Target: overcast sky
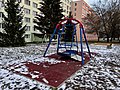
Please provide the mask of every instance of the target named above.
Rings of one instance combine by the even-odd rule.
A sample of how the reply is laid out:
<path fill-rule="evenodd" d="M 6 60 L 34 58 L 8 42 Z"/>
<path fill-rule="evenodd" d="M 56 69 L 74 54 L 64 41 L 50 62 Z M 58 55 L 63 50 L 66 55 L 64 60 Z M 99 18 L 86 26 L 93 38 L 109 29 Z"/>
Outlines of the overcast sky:
<path fill-rule="evenodd" d="M 95 0 L 83 0 L 86 1 L 90 6 L 93 2 L 94 3 Z M 75 1 L 80 1 L 78 0 L 72 0 Z"/>
<path fill-rule="evenodd" d="M 95 0 L 83 0 L 86 1 L 89 5 L 92 4 L 93 4 Z"/>

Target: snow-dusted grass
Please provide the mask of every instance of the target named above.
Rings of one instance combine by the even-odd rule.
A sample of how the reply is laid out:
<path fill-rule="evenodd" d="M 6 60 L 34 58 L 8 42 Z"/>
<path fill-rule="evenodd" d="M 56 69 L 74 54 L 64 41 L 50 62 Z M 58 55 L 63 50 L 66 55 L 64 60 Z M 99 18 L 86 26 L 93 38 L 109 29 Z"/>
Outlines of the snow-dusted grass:
<path fill-rule="evenodd" d="M 91 61 L 84 66 L 79 71 L 63 84 L 60 88 L 62 88 L 64 90 L 82 90 L 80 89 L 85 90 L 120 90 L 120 45 L 114 45 L 112 49 L 107 49 L 106 46 L 99 45 L 95 46 L 96 45 L 90 45 L 91 51 L 94 52 L 98 53 L 98 55 L 94 57 Z"/>
<path fill-rule="evenodd" d="M 95 45 L 91 44 L 90 47 L 91 51 L 94 52 L 99 53 L 95 56 L 92 56 L 95 58 L 92 58 L 90 62 L 85 65 L 74 75 L 68 80 L 64 83 L 57 89 L 62 90 L 81 90 L 79 89 L 95 90 L 99 89 L 106 90 L 106 89 L 119 90 L 120 88 L 120 45 L 116 45 L 112 46 L 112 49 L 107 49 L 106 46 L 99 45 Z M 48 62 L 52 64 L 60 63 L 60 61 L 55 60 L 42 57 L 45 49 L 46 49 L 46 45 L 44 44 L 45 45 L 40 44 L 42 45 L 30 45 L 23 47 L 5 48 L 0 48 L 0 90 L 19 90 L 17 89 L 24 90 L 29 90 L 35 87 L 39 88 L 41 90 L 51 90 L 51 87 L 36 81 L 30 79 L 20 75 L 18 75 L 11 71 L 13 68 L 14 70 L 15 71 L 19 71 L 24 74 L 26 74 L 28 73 L 28 69 L 23 64 L 25 61 L 30 62 L 37 63 Z M 47 54 L 55 53 L 53 52 L 56 50 L 55 46 L 57 45 L 52 45 L 50 48 L 50 49 Z M 33 79 L 34 78 L 38 76 L 32 75 Z M 87 50 L 85 46 L 84 47 L 85 52 Z M 21 68 L 17 68 L 20 66 L 22 66 Z M 43 79 L 46 81 L 47 81 L 45 78 Z M 16 67 L 11 67 L 14 66 Z"/>

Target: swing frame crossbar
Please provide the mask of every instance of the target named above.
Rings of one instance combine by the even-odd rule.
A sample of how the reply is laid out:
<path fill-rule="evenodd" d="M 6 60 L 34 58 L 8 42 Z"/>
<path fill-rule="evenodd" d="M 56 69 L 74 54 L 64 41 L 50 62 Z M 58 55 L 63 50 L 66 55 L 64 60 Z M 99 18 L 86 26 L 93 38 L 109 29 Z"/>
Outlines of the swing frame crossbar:
<path fill-rule="evenodd" d="M 80 47 L 81 51 L 80 49 L 81 53 L 82 65 L 84 65 L 84 60 L 83 45 L 83 39 L 82 34 L 84 36 L 85 42 L 88 50 L 89 56 L 91 59 L 91 55 L 87 39 L 85 33 L 83 26 L 81 22 L 75 19 L 71 18 L 67 18 L 65 19 L 61 21 L 59 21 L 61 22 L 57 24 L 55 29 L 54 30 L 54 31 L 51 37 L 47 47 L 45 51 L 43 56 L 45 57 L 47 52 L 49 48 L 53 38 L 56 33 L 56 31 L 58 31 L 58 35 L 57 50 L 57 54 L 63 56 L 63 57 L 66 56 L 71 56 L 71 54 L 78 54 L 78 49 L 79 51 L 78 46 L 79 48 L 78 44 L 78 41 L 76 32 L 77 30 L 76 29 L 76 25 L 78 25 L 79 23 L 80 30 L 79 34 L 80 32 Z M 61 44 L 61 39 L 63 32 L 64 34 L 65 28 L 66 26 L 70 26 L 65 22 L 70 21 L 70 24 L 73 25 L 74 29 L 72 35 L 72 39 L 71 43 L 68 44 L 68 42 L 67 44 L 65 40 L 65 43 Z M 67 50 L 66 51 L 61 53 L 60 51 L 59 53 L 59 49 L 61 48 L 65 48 Z M 74 46 L 76 46 L 77 50 L 72 50 L 73 45 Z M 74 42 L 74 36 L 76 36 L 75 39 L 76 37 L 76 42 Z M 68 50 L 66 48 L 67 48 L 71 48 Z M 61 31 L 61 27 L 62 25 L 62 29 Z M 66 41 L 66 38 L 65 39 Z"/>

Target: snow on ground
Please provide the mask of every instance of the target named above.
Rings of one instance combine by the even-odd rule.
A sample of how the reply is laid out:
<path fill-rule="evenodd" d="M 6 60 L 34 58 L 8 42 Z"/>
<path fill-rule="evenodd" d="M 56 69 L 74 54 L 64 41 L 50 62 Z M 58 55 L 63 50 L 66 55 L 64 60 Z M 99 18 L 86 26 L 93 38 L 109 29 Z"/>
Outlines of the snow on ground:
<path fill-rule="evenodd" d="M 107 49 L 105 45 L 95 45 L 91 44 L 90 47 L 91 51 L 94 52 L 99 53 L 95 56 L 92 56 L 95 58 L 92 58 L 90 62 L 89 62 L 85 65 L 74 75 L 59 87 L 59 90 L 81 90 L 79 89 L 95 90 L 99 89 L 106 90 L 120 90 L 120 45 L 116 45 L 112 46 L 112 49 Z M 26 74 L 28 73 L 28 69 L 22 64 L 27 61 L 30 62 L 37 63 L 48 62 L 52 64 L 60 63 L 60 61 L 55 60 L 42 57 L 43 54 L 46 47 L 46 44 L 42 44 L 40 45 L 30 45 L 23 47 L 5 48 L 0 48 L 0 90 L 2 89 L 3 90 L 29 90 L 33 88 L 37 88 L 41 90 L 51 90 L 51 87 L 38 82 L 30 79 L 26 77 L 19 75 L 18 75 L 11 71 L 11 70 L 15 69 L 15 71 L 19 71 L 22 73 Z M 48 54 L 54 53 L 55 49 L 55 45 L 53 45 L 49 48 L 52 49 L 48 51 Z M 32 75 L 33 79 L 34 78 L 38 76 Z M 84 47 L 85 52 L 87 50 L 85 46 Z M 44 81 L 46 81 L 47 83 L 47 81 L 44 77 Z M 14 67 L 10 66 L 12 65 L 16 66 Z M 22 66 L 21 68 L 17 68 L 20 66 Z"/>
<path fill-rule="evenodd" d="M 91 61 L 84 66 L 74 75 L 62 85 L 59 89 L 59 90 L 63 89 L 61 90 L 82 90 L 80 89 L 85 90 L 120 90 L 120 45 L 114 45 L 112 49 L 107 49 L 106 46 L 98 45 L 94 46 L 96 45 L 90 45 L 91 51 L 94 52 L 98 53 L 98 55 L 94 57 Z"/>

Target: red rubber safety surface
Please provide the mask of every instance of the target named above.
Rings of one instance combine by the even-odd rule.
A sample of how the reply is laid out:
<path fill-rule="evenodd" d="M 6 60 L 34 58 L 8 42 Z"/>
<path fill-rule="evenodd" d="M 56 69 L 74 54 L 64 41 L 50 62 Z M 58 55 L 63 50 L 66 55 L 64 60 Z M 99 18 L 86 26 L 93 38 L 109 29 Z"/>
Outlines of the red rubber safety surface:
<path fill-rule="evenodd" d="M 38 73 L 33 72 L 35 71 L 39 72 L 39 76 L 40 77 L 34 78 L 34 79 L 38 81 L 46 84 L 49 85 L 56 87 L 57 87 L 63 82 L 67 79 L 78 70 L 82 67 L 81 62 L 82 61 L 77 61 L 73 59 L 69 58 L 65 58 L 60 56 L 56 54 L 52 54 L 52 55 L 46 57 L 51 58 L 53 58 L 59 60 L 63 60 L 64 62 L 59 63 L 55 64 L 51 64 L 46 62 L 37 64 L 29 62 L 26 62 L 25 64 L 27 67 L 29 71 L 30 72 L 34 74 L 35 75 L 37 74 L 38 76 Z M 85 63 L 87 63 L 90 59 L 89 57 L 85 55 Z M 30 74 L 21 74 L 30 78 L 32 78 Z M 43 78 L 46 79 L 46 80 L 43 80 Z M 17 73 L 19 73 L 18 71 Z M 45 81 L 47 80 L 47 82 Z"/>

